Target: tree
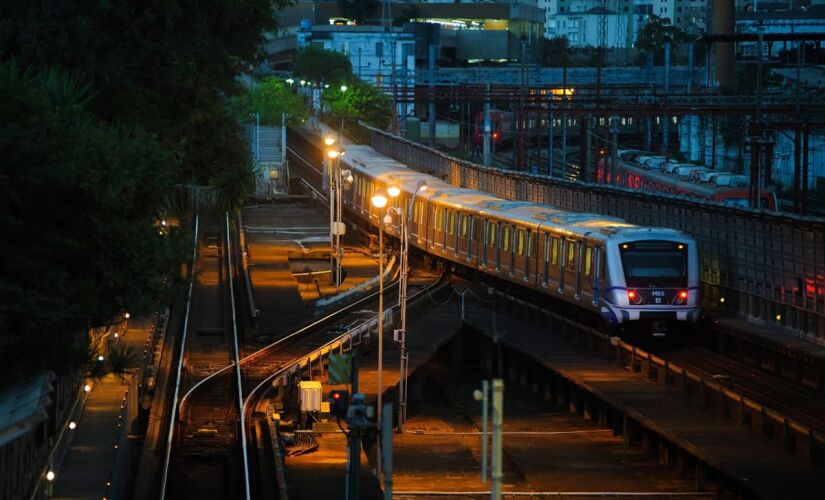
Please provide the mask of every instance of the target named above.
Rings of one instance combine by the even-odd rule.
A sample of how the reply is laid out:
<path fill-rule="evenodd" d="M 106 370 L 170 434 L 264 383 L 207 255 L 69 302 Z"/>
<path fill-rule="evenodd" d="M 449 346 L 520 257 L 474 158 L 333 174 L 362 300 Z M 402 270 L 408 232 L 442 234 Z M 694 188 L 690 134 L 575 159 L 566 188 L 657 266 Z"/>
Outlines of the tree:
<path fill-rule="evenodd" d="M 679 45 L 688 39 L 687 35 L 678 27 L 671 25 L 670 19 L 657 16 L 651 15 L 647 24 L 645 24 L 639 32 L 635 45 L 638 48 L 653 54 L 655 64 L 659 65 L 664 63 L 664 48 L 666 43 L 670 41 L 672 53 L 677 53 Z"/>
<path fill-rule="evenodd" d="M 337 88 L 331 88 L 325 91 L 323 98 L 326 104 L 330 106 L 332 119 L 334 124 L 339 124 L 344 121 L 346 129 L 350 135 L 359 140 L 367 140 L 369 135 L 358 125 L 358 121 L 363 121 L 377 128 L 386 128 L 390 123 L 392 112 L 392 106 L 387 96 L 374 87 L 359 80 L 354 80 L 345 92 Z"/>
<path fill-rule="evenodd" d="M 353 80 L 352 66 L 348 57 L 341 53 L 310 45 L 299 51 L 294 64 L 294 72 L 297 78 L 304 79 L 311 82 L 318 83 L 324 82 L 335 85 L 342 83 L 347 83 Z"/>
<path fill-rule="evenodd" d="M 302 98 L 294 92 L 284 81 L 277 77 L 270 77 L 254 85 L 254 90 L 247 91 L 232 99 L 230 105 L 233 116 L 240 122 L 245 123 L 250 121 L 250 116 L 256 112 L 260 113 L 260 122 L 268 124 L 280 124 L 281 114 L 286 113 L 292 121 L 300 123 L 307 117 L 307 110 Z"/>
<path fill-rule="evenodd" d="M 372 16 L 378 5 L 378 0 L 337 0 L 337 3 L 344 17 L 354 20 L 358 24 L 363 24 L 374 16 Z"/>
<path fill-rule="evenodd" d="M 569 51 L 570 53 L 569 41 L 566 36 L 559 36 L 551 39 L 541 38 L 539 42 L 538 53 L 539 62 L 542 66 L 555 67 L 562 67 L 568 65 Z"/>
<path fill-rule="evenodd" d="M 180 237 L 159 235 L 158 222 L 163 215 L 158 211 L 172 176 L 166 167 L 172 159 L 155 138 L 131 127 L 103 124 L 86 109 L 91 101 L 86 88 L 77 79 L 57 70 L 23 72 L 14 61 L 0 64 L 0 155 L 0 217 L 5 235 L 0 244 L 0 329 L 4 351 L 15 356 L 4 356 L 0 371 L 5 376 L 21 376 L 44 367 L 56 369 L 78 360 L 66 353 L 77 352 L 77 334 L 94 325 L 103 325 L 125 310 L 146 311 L 164 290 L 163 273 L 172 273 L 184 254 Z"/>

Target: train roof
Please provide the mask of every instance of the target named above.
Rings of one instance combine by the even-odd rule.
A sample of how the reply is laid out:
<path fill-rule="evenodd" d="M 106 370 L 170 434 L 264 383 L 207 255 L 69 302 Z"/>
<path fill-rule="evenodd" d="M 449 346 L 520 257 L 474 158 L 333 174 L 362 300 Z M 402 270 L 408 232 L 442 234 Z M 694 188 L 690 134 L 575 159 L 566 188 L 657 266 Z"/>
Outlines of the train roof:
<path fill-rule="evenodd" d="M 403 164 L 380 154 L 368 146 L 358 145 L 349 145 L 342 161 L 358 171 L 377 178 L 386 184 L 397 184 L 404 192 L 413 193 L 419 181 L 427 181 L 427 190 L 417 195 L 435 203 L 457 209 L 468 208 L 496 219 L 513 221 L 528 226 L 551 228 L 561 231 L 586 237 L 605 240 L 614 236 L 621 237 L 644 231 L 648 233 L 653 230 L 675 235 L 683 234 L 676 230 L 667 228 L 650 228 L 633 225 L 619 218 L 596 214 L 562 211 L 551 206 L 527 201 L 502 199 L 482 191 L 456 187 L 434 176 L 413 170 Z"/>

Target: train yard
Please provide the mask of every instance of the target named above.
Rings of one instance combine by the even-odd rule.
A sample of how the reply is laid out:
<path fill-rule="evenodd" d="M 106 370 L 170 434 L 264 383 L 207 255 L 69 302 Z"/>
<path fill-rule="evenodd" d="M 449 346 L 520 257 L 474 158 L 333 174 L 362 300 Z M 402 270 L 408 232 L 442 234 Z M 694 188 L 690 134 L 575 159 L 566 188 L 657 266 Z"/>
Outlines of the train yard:
<path fill-rule="evenodd" d="M 479 480 L 482 452 L 480 411 L 471 394 L 486 377 L 502 378 L 506 386 L 502 484 L 507 495 L 734 498 L 820 498 L 825 490 L 820 473 L 825 463 L 823 372 L 824 358 L 816 347 L 742 340 L 748 327 L 741 320 L 710 315 L 666 336 L 630 335 L 593 321 L 604 314 L 581 314 L 572 307 L 584 296 L 585 308 L 596 306 L 602 288 L 599 246 L 572 247 L 558 260 L 581 259 L 556 280 L 539 257 L 553 252 L 536 247 L 518 261 L 517 230 L 512 229 L 510 256 L 483 248 L 486 226 L 469 219 L 465 247 L 459 223 L 441 235 L 412 224 L 409 306 L 408 366 L 405 377 L 397 340 L 399 323 L 399 219 L 388 219 L 385 230 L 383 366 L 377 352 L 379 281 L 376 220 L 355 197 L 368 190 L 357 179 L 374 171 L 358 148 L 350 148 L 355 186 L 343 194 L 348 233 L 344 243 L 343 282 L 334 286 L 326 224 L 327 201 L 316 149 L 295 139 L 290 153 L 292 191 L 278 200 L 245 207 L 239 218 L 226 215 L 198 222 L 192 286 L 179 335 L 169 335 L 168 394 L 153 431 L 159 438 L 157 469 L 146 477 L 142 498 L 218 497 L 251 499 L 343 497 L 348 438 L 331 414 L 301 412 L 298 385 L 307 380 L 321 382 L 324 401 L 329 391 L 349 387 L 330 383 L 329 353 L 358 353 L 359 390 L 373 408 L 379 393 L 397 406 L 403 380 L 409 417 L 402 426 L 393 414 L 394 483 L 377 477 L 375 430 L 365 433 L 360 498 L 380 498 L 380 487 L 393 488 L 395 498 L 477 498 L 490 495 L 490 483 Z M 668 303 L 691 308 L 675 294 Z M 433 190 L 456 193 L 432 180 Z M 421 224 L 420 206 L 409 218 Z M 498 276 L 499 269 L 510 269 L 511 276 Z M 553 294 L 540 287 L 549 280 Z"/>
<path fill-rule="evenodd" d="M 815 390 L 801 388 L 799 384 L 770 373 L 744 361 L 737 361 L 727 356 L 710 353 L 697 347 L 683 348 L 668 346 L 663 353 L 650 349 L 657 354 L 648 354 L 639 348 L 621 342 L 624 352 L 631 353 L 627 368 L 631 371 L 641 371 L 644 364 L 644 373 L 648 380 L 661 380 L 665 386 L 672 384 L 674 378 L 699 380 L 699 387 L 706 391 L 717 390 L 720 394 L 738 387 L 741 391 L 738 401 L 742 408 L 731 412 L 729 403 L 716 407 L 714 403 L 703 402 L 701 406 L 723 414 L 735 414 L 740 417 L 737 425 L 750 427 L 759 439 L 781 441 L 779 448 L 791 451 L 795 448 L 815 465 L 820 467 L 822 442 L 817 438 L 821 421 L 817 417 L 821 402 L 821 395 Z M 776 422 L 784 422 L 785 428 L 792 427 L 798 428 L 795 434 L 776 430 Z M 709 324 L 704 323 L 697 327 L 705 330 L 703 335 L 714 336 Z M 683 390 L 687 393 L 702 392 L 692 388 Z M 302 162 L 303 156 L 295 156 L 295 163 Z M 735 482 L 719 488 L 735 488 Z M 518 302 L 526 303 L 523 298 L 514 298 Z M 587 344 L 599 344 L 591 339 Z M 573 329 L 586 330 L 580 325 Z M 683 388 L 691 384 L 678 385 Z M 800 439 L 800 433 L 807 434 Z M 716 341 L 708 338 L 712 344 Z"/>

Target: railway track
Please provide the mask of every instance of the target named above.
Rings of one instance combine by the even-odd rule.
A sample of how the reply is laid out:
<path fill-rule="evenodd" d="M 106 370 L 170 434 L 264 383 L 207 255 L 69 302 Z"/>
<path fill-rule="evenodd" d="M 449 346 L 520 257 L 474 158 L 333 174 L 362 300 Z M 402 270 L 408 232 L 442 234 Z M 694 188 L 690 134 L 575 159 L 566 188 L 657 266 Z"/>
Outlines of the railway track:
<path fill-rule="evenodd" d="M 238 366 L 239 350 L 239 325 L 236 316 L 237 299 L 235 295 L 232 241 L 227 213 L 223 221 L 207 224 L 198 245 L 178 363 L 171 421 L 161 484 L 160 498 L 250 498 L 246 475 L 245 435 L 239 431 L 243 426 L 241 375 L 234 367 Z"/>
<path fill-rule="evenodd" d="M 825 432 L 825 422 L 822 417 L 825 413 L 825 401 L 814 391 L 801 386 L 797 383 L 787 381 L 741 362 L 698 346 L 687 346 L 669 350 L 661 355 L 670 361 L 676 363 L 709 379 L 713 379 L 733 390 L 750 400 L 757 402 L 803 424 L 820 433 Z"/>
<path fill-rule="evenodd" d="M 363 297 L 318 319 L 311 321 L 265 347 L 245 357 L 241 362 L 247 376 L 247 395 L 244 402 L 247 438 L 250 443 L 250 457 L 254 465 L 250 469 L 250 483 L 253 489 L 252 498 L 274 498 L 271 481 L 276 474 L 271 461 L 268 428 L 266 421 L 269 404 L 268 396 L 273 389 L 274 381 L 303 360 L 315 353 L 319 353 L 333 344 L 340 344 L 344 337 L 352 336 L 355 331 L 372 331 L 377 315 L 355 321 L 355 313 L 365 309 L 378 309 L 378 291 Z M 445 284 L 440 275 L 429 281 L 411 278 L 408 302 L 409 306 Z M 385 314 L 390 313 L 398 308 L 398 281 L 385 288 Z M 349 342 L 350 347 L 358 344 L 353 341 Z"/>

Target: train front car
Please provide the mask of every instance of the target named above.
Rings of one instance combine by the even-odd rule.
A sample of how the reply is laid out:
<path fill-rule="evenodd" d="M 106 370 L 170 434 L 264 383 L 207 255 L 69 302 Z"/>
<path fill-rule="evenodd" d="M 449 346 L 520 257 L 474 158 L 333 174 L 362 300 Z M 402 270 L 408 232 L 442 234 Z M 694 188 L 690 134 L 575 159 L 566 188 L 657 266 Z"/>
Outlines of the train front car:
<path fill-rule="evenodd" d="M 606 246 L 608 277 L 609 282 L 601 313 L 607 322 L 630 331 L 645 331 L 657 336 L 678 332 L 678 326 L 697 321 L 700 315 L 700 282 L 698 253 L 695 240 L 678 231 L 661 228 L 625 230 L 608 239 Z"/>

